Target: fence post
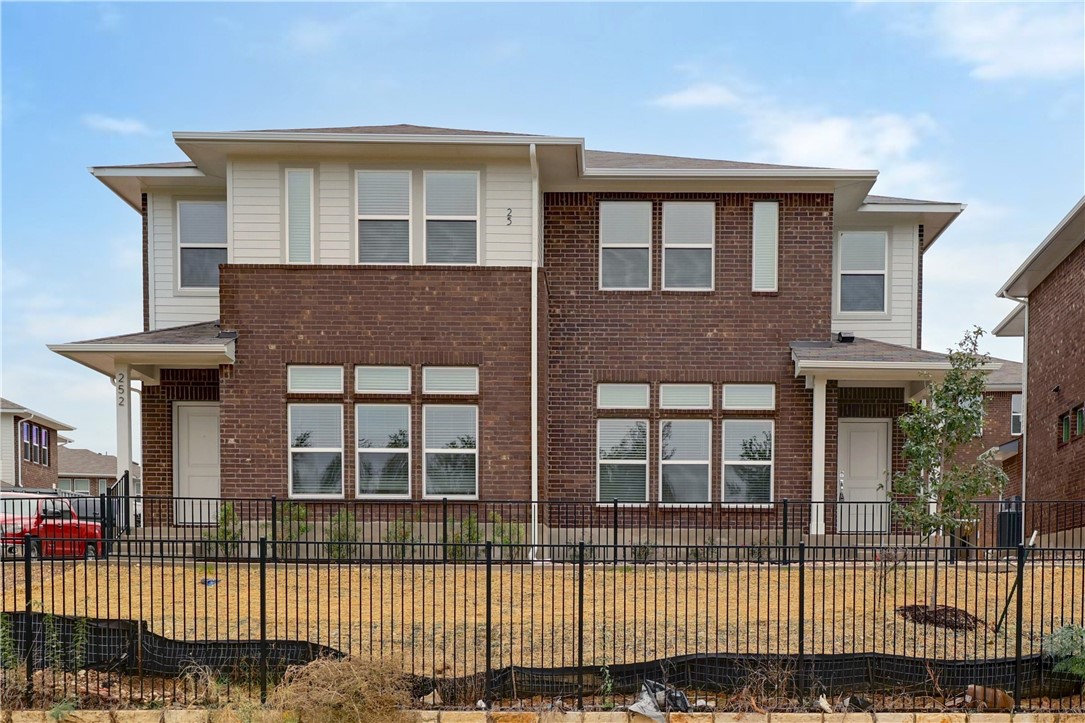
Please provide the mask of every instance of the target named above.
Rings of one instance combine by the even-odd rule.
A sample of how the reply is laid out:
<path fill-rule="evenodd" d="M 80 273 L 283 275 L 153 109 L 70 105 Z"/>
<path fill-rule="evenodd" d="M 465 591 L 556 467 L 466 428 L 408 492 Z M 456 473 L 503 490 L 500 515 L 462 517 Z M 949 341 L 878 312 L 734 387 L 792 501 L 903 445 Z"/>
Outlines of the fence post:
<path fill-rule="evenodd" d="M 267 621 L 266 609 L 267 605 L 266 593 L 267 585 L 266 574 L 267 552 L 267 538 L 263 535 L 259 541 L 260 604 L 260 696 L 261 704 L 265 704 L 267 699 L 268 646 L 266 625 Z"/>
<path fill-rule="evenodd" d="M 1016 610 L 1015 654 L 1014 699 L 1015 711 L 1020 710 L 1022 690 L 1022 647 L 1023 641 L 1022 637 L 1023 617 L 1023 587 L 1024 567 L 1026 555 L 1026 546 L 1019 542 L 1017 552 L 1017 570 L 1016 585 L 1017 589 Z"/>
<path fill-rule="evenodd" d="M 108 556 L 111 551 L 114 529 L 112 502 L 107 500 L 107 496 L 104 491 L 100 491 L 99 496 L 99 514 L 102 521 L 103 545 L 103 556 Z"/>
<path fill-rule="evenodd" d="M 782 516 L 783 538 L 783 552 L 781 560 L 781 564 L 785 565 L 790 564 L 789 518 L 789 503 L 787 498 L 782 500 Z"/>
<path fill-rule="evenodd" d="M 488 706 L 492 698 L 492 565 L 492 548 L 493 544 L 491 540 L 487 540 L 485 544 L 486 573 L 485 580 L 486 595 L 485 636 L 485 668 L 486 666 L 484 700 Z"/>
<path fill-rule="evenodd" d="M 806 690 L 805 673 L 805 574 L 806 542 L 800 540 L 798 555 L 799 572 L 798 577 L 798 605 L 799 609 L 798 628 L 797 687 L 798 698 L 801 702 L 804 698 Z"/>
<path fill-rule="evenodd" d="M 272 494 L 271 499 L 270 530 L 271 548 L 271 557 L 278 560 L 277 549 L 277 530 L 278 526 L 277 511 L 277 496 Z"/>
<path fill-rule="evenodd" d="M 578 699 L 578 710 L 584 710 L 584 611 L 585 575 L 585 542 L 581 540 L 578 547 L 578 610 L 577 621 L 578 629 L 577 652 Z"/>
<path fill-rule="evenodd" d="M 448 562 L 448 549 L 447 545 L 448 541 L 448 498 L 442 498 L 442 558 L 444 562 Z"/>
<path fill-rule="evenodd" d="M 614 497 L 612 509 L 612 532 L 614 564 L 617 565 L 619 560 L 619 501 Z"/>
<path fill-rule="evenodd" d="M 24 565 L 24 608 L 25 612 L 23 630 L 23 642 L 25 654 L 26 681 L 26 702 L 28 706 L 32 705 L 33 699 L 33 653 L 32 600 L 31 590 L 32 584 L 32 561 L 31 550 L 32 540 L 29 534 L 24 536 L 23 559 Z"/>

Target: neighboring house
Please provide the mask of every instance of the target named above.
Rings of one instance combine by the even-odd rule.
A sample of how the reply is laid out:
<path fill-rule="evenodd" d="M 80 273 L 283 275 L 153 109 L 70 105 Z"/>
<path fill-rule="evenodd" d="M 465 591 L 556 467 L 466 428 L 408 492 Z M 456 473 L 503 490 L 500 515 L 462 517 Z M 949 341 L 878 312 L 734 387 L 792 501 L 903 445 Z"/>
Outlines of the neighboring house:
<path fill-rule="evenodd" d="M 982 433 L 972 442 L 958 449 L 956 460 L 959 465 L 974 464 L 980 455 L 991 452 L 1009 478 L 1002 496 L 1007 498 L 1020 494 L 1021 473 L 1018 449 L 1023 424 L 1022 411 L 1023 367 L 1021 363 L 1009 360 L 993 358 L 993 362 L 1000 364 L 999 368 L 987 375 L 984 401 L 986 413 Z"/>
<path fill-rule="evenodd" d="M 1000 337 L 1024 337 L 1025 383 L 1025 415 L 1023 455 L 1024 481 L 1023 498 L 1030 500 L 1085 500 L 1085 198 L 1081 199 L 998 291 L 998 296 L 1021 302 L 994 331 Z M 1084 518 L 1076 524 L 1085 525 Z"/>
<path fill-rule="evenodd" d="M 74 428 L 20 404 L 0 398 L 0 437 L 4 440 L 0 447 L 0 481 L 5 489 L 17 488 L 50 489 L 55 488 L 58 478 L 57 452 L 59 444 L 70 441 L 59 433 L 70 431 Z"/>
<path fill-rule="evenodd" d="M 118 380 L 118 447 L 125 467 L 129 379 L 142 381 L 142 454 L 146 494 L 219 497 L 279 495 L 296 499 L 540 499 L 722 507 L 738 525 L 779 499 L 859 502 L 839 520 L 830 504 L 813 507 L 810 530 L 850 531 L 883 524 L 880 510 L 860 503 L 885 499 L 888 474 L 902 467 L 897 416 L 950 366 L 945 355 L 920 350 L 923 254 L 963 210 L 961 204 L 868 195 L 878 173 L 586 150 L 582 139 L 403 126 L 173 134 L 190 161 L 90 169 L 143 218 L 144 331 L 49 348 Z"/>
<path fill-rule="evenodd" d="M 117 457 L 84 449 L 71 448 L 64 446 L 59 449 L 59 475 L 57 489 L 62 491 L 96 495 L 107 491 L 116 481 Z M 131 480 L 133 484 L 129 489 L 131 494 L 138 494 L 138 483 L 141 478 L 141 472 L 138 464 L 132 463 Z"/>

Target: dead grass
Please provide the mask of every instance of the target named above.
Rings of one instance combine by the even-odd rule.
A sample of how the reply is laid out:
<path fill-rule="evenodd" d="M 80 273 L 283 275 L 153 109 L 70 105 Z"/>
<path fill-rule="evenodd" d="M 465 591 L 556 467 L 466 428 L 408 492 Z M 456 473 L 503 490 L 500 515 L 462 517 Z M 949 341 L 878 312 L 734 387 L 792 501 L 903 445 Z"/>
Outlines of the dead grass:
<path fill-rule="evenodd" d="M 305 720 L 335 723 L 361 721 L 373 721 L 377 723 L 408 723 L 414 718 L 406 711 L 412 704 L 407 678 L 401 664 L 391 659 L 365 659 L 359 658 L 337 659 L 323 658 L 302 667 L 291 669 L 269 699 L 269 706 L 288 711 L 300 711 Z"/>
<path fill-rule="evenodd" d="M 269 565 L 266 588 L 269 638 L 314 641 L 363 658 L 398 657 L 412 673 L 427 676 L 467 675 L 485 668 L 487 601 L 492 623 L 493 666 L 555 667 L 576 664 L 579 584 L 575 565 L 494 566 L 488 589 L 484 565 Z M 587 566 L 584 577 L 584 662 L 597 667 L 705 652 L 797 653 L 800 611 L 797 566 L 700 564 L 688 565 Z M 875 563 L 806 565 L 804 651 L 812 654 L 861 651 L 947 659 L 974 659 L 1013 656 L 1015 639 L 1013 605 L 1009 623 L 997 635 L 992 631 L 1013 585 L 1015 568 L 1004 562 L 939 565 L 903 563 L 888 569 Z M 184 640 L 259 638 L 259 572 L 256 564 L 44 563 L 30 586 L 35 609 L 56 614 L 146 620 L 152 632 Z M 1075 565 L 1036 564 L 1027 568 L 1024 583 L 1025 653 L 1039 649 L 1040 638 L 1066 621 L 1080 619 L 1085 605 L 1085 569 Z M 918 604 L 952 605 L 988 623 L 974 631 L 948 630 L 900 618 L 897 607 Z M 23 610 L 22 572 L 6 565 L 0 583 L 4 610 Z"/>

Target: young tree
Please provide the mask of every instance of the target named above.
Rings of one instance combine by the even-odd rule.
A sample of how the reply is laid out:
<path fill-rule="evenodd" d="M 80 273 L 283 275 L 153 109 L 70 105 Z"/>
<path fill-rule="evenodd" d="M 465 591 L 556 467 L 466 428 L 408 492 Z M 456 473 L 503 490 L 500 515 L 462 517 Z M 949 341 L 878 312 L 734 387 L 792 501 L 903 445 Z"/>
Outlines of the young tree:
<path fill-rule="evenodd" d="M 1007 481 L 1006 475 L 986 453 L 976 461 L 961 465 L 956 462 L 956 451 L 982 433 L 985 410 L 983 399 L 985 375 L 981 368 L 990 361 L 989 355 L 979 353 L 979 340 L 985 332 L 977 327 L 965 334 L 957 349 L 949 350 L 950 369 L 941 382 L 930 382 L 928 399 L 910 401 L 908 412 L 898 420 L 904 436 L 902 454 L 907 466 L 893 478 L 893 507 L 894 518 L 927 536 L 939 530 L 952 530 L 964 520 L 978 517 L 977 498 L 1002 491 Z"/>

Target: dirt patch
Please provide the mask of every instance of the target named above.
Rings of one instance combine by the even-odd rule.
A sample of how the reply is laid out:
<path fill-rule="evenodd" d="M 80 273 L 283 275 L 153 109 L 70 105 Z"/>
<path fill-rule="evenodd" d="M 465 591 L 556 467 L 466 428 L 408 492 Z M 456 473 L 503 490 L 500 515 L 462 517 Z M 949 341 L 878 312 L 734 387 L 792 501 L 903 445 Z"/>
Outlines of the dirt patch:
<path fill-rule="evenodd" d="M 954 630 L 964 630 L 973 631 L 986 623 L 974 615 L 955 607 L 943 605 L 936 606 L 922 604 L 901 606 L 897 609 L 897 613 L 906 619 L 922 625 L 926 625 Z"/>

